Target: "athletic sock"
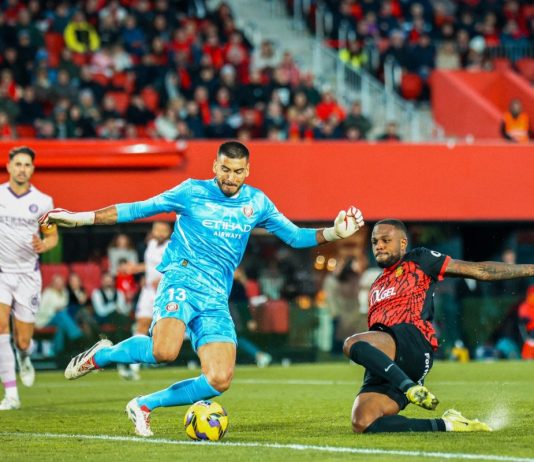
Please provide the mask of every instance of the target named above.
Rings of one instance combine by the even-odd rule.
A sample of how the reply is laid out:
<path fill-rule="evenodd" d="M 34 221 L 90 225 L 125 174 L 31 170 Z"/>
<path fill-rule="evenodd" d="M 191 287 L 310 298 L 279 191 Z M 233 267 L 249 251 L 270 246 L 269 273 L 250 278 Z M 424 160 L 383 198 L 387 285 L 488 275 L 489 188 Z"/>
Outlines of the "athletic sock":
<path fill-rule="evenodd" d="M 150 411 L 158 407 L 164 407 L 185 405 L 194 403 L 199 400 L 208 399 L 222 394 L 210 385 L 207 379 L 204 375 L 200 375 L 199 377 L 185 380 L 175 383 L 166 389 L 138 398 L 139 407 L 144 406 Z"/>
<path fill-rule="evenodd" d="M 350 359 L 356 363 L 363 366 L 374 374 L 379 376 L 388 381 L 394 386 L 400 390 L 405 392 L 415 384 L 397 364 L 381 351 L 365 341 L 357 341 L 350 349 Z"/>
<path fill-rule="evenodd" d="M 138 335 L 129 338 L 111 347 L 103 348 L 96 353 L 93 358 L 93 362 L 97 368 L 102 368 L 112 363 L 129 364 L 135 363 L 156 364 L 157 362 L 153 354 L 153 342 L 151 337 Z"/>
<path fill-rule="evenodd" d="M 414 419 L 399 415 L 393 415 L 389 416 L 385 416 L 377 419 L 366 429 L 364 433 L 375 433 L 398 432 L 445 432 L 446 428 L 444 420 L 439 418 L 437 419 Z"/>
<path fill-rule="evenodd" d="M 4 387 L 6 397 L 18 399 L 18 394 L 15 367 L 15 356 L 10 341 L 10 334 L 0 334 L 0 379 Z"/>
<path fill-rule="evenodd" d="M 33 348 L 33 343 L 34 343 L 33 339 L 32 339 L 27 349 L 25 350 L 17 349 L 18 351 L 20 360 L 22 361 L 26 359 L 26 357 L 30 356 L 30 354 Z"/>

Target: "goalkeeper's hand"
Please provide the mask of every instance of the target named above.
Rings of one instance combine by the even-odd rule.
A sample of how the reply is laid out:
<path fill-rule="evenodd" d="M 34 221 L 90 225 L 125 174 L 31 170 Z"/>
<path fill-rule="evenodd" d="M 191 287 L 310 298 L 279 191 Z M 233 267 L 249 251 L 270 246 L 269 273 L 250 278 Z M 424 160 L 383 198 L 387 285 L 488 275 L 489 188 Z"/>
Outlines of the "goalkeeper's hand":
<path fill-rule="evenodd" d="M 93 225 L 95 220 L 95 212 L 71 212 L 67 210 L 58 208 L 49 211 L 38 219 L 39 224 L 44 228 L 55 224 L 61 227 L 71 228 L 88 225 Z"/>
<path fill-rule="evenodd" d="M 358 231 L 364 224 L 363 216 L 360 210 L 353 206 L 350 206 L 347 211 L 341 210 L 335 219 L 333 227 L 323 229 L 323 235 L 326 241 L 332 241 L 349 237 Z"/>

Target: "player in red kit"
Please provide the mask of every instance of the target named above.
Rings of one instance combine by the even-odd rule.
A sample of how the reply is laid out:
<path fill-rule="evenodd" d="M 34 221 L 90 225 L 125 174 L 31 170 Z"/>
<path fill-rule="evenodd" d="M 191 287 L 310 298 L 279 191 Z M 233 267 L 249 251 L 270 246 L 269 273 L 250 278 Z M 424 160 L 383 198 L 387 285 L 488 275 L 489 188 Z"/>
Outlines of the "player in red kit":
<path fill-rule="evenodd" d="M 440 419 L 412 419 L 397 414 L 410 403 L 432 410 L 438 405 L 438 400 L 424 385 L 424 379 L 432 367 L 433 355 L 438 345 L 433 326 L 433 295 L 435 285 L 445 277 L 462 277 L 485 281 L 492 281 L 534 276 L 534 265 L 520 265 L 492 262 L 469 262 L 454 259 L 435 251 L 419 247 L 407 252 L 408 242 L 406 227 L 400 220 L 388 219 L 379 222 L 374 226 L 372 234 L 372 248 L 377 264 L 384 270 L 373 284 L 369 293 L 368 331 L 351 336 L 344 342 L 344 354 L 356 363 L 366 367 L 364 381 L 352 409 L 352 431 L 359 433 L 452 431 L 492 431 L 487 424 L 466 418 L 454 410 L 447 410 Z"/>

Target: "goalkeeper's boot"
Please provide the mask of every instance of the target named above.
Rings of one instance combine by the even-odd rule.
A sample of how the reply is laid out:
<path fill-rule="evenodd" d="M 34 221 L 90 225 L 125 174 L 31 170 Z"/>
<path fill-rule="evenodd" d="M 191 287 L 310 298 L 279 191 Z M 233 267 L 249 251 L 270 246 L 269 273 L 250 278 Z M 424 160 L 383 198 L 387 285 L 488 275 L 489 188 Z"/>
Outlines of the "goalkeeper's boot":
<path fill-rule="evenodd" d="M 150 410 L 144 406 L 139 406 L 136 397 L 127 404 L 125 412 L 134 425 L 136 434 L 144 437 L 153 436 L 153 433 L 150 427 Z"/>
<path fill-rule="evenodd" d="M 16 398 L 10 397 L 5 397 L 0 403 L 0 411 L 7 410 L 15 410 L 20 408 L 21 406 L 20 400 Z"/>
<path fill-rule="evenodd" d="M 414 404 L 428 410 L 434 410 L 439 403 L 438 399 L 423 385 L 414 385 L 405 392 L 406 396 L 410 403 Z"/>
<path fill-rule="evenodd" d="M 485 422 L 481 422 L 477 419 L 471 420 L 466 418 L 459 412 L 453 409 L 449 409 L 443 414 L 442 418 L 445 423 L 447 431 L 460 432 L 489 432 L 493 430 L 489 427 Z"/>
<path fill-rule="evenodd" d="M 65 370 L 65 377 L 69 380 L 73 380 L 81 377 L 98 368 L 94 362 L 94 354 L 103 348 L 110 347 L 113 345 L 111 341 L 107 339 L 103 339 L 99 341 L 89 349 L 72 358 Z"/>
<path fill-rule="evenodd" d="M 29 355 L 23 355 L 16 349 L 16 357 L 19 368 L 19 375 L 22 382 L 24 386 L 29 387 L 33 386 L 35 379 L 35 370 L 30 359 Z"/>

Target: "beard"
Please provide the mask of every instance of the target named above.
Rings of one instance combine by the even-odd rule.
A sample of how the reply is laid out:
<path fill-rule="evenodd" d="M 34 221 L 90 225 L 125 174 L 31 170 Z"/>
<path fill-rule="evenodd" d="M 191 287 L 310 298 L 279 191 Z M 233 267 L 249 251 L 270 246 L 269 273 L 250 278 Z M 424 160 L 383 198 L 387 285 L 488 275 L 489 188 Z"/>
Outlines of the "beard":
<path fill-rule="evenodd" d="M 225 185 L 218 179 L 216 179 L 218 186 L 223 194 L 227 197 L 231 197 L 237 194 L 239 191 L 242 185 L 237 185 L 236 184 L 237 188 L 234 192 L 229 192 L 224 189 Z"/>
<path fill-rule="evenodd" d="M 392 266 L 399 262 L 401 258 L 400 254 L 396 254 L 398 255 L 389 255 L 386 259 L 376 260 L 376 256 L 375 258 L 377 265 L 381 268 L 387 268 Z"/>

